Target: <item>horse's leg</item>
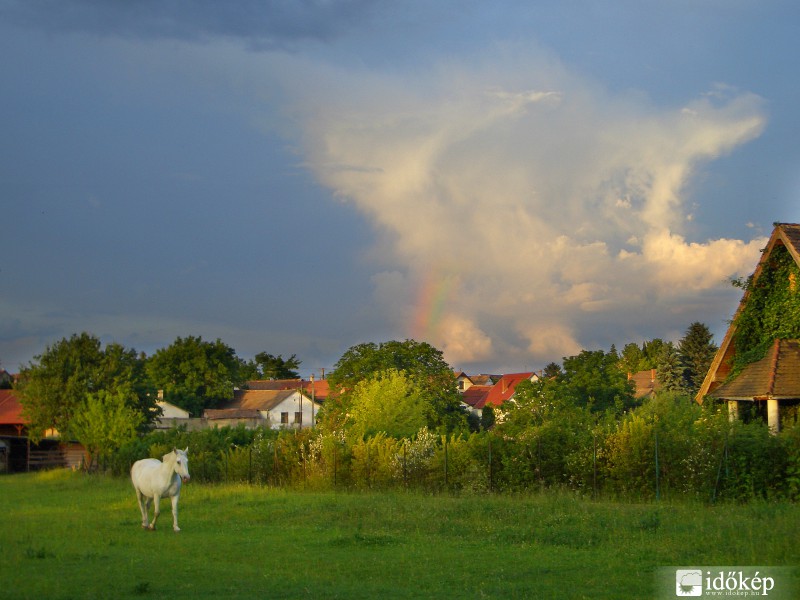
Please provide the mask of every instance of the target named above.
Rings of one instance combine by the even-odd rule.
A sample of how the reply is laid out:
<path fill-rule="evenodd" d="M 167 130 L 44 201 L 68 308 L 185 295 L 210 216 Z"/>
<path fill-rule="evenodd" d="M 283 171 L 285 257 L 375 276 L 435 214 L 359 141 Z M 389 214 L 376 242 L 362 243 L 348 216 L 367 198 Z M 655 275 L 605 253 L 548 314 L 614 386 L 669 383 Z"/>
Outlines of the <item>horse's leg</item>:
<path fill-rule="evenodd" d="M 173 528 L 176 533 L 180 531 L 178 524 L 178 507 L 179 493 L 171 497 L 172 510 L 173 520 Z"/>
<path fill-rule="evenodd" d="M 142 527 L 147 529 L 148 525 L 148 516 L 147 511 L 148 503 L 144 502 L 144 497 L 137 487 L 135 491 L 136 491 L 137 500 L 142 516 Z"/>
<path fill-rule="evenodd" d="M 153 499 L 154 505 L 154 512 L 152 521 L 149 527 L 152 531 L 156 529 L 156 522 L 158 517 L 160 513 L 160 495 L 156 492 Z"/>

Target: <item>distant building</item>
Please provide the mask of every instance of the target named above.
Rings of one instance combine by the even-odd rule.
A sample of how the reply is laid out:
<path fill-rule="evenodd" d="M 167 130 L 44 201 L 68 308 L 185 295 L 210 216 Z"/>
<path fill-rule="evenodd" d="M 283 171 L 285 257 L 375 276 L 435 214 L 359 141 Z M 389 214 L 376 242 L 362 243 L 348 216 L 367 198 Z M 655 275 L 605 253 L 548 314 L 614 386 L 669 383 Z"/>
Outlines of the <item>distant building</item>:
<path fill-rule="evenodd" d="M 315 426 L 317 416 L 322 406 L 300 389 L 262 390 L 235 390 L 233 400 L 219 409 L 206 409 L 203 415 L 209 426 L 219 426 L 243 424 L 248 427 L 269 427 L 273 429 L 289 428 L 302 429 Z"/>

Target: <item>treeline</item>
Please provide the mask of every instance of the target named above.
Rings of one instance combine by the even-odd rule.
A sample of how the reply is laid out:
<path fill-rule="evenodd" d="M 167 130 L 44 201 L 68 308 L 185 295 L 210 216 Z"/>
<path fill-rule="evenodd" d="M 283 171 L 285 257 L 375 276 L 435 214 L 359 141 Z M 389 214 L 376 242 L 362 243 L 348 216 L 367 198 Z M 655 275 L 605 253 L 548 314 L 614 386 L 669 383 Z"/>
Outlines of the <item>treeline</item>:
<path fill-rule="evenodd" d="M 167 399 L 182 407 L 195 402 L 203 406 L 233 395 L 233 382 L 222 366 L 214 371 L 221 379 L 206 377 L 207 364 L 242 363 L 228 346 L 195 338 L 178 339 L 169 349 L 146 358 L 112 343 L 104 348 L 96 338 L 85 333 L 53 345 L 21 374 L 20 392 L 26 414 L 35 415 L 33 432 L 55 426 L 66 437 L 80 441 L 107 468 L 124 475 L 134 460 L 148 456 L 159 457 L 175 446 L 189 446 L 193 477 L 207 481 L 237 480 L 263 484 L 342 489 L 403 487 L 427 490 L 516 491 L 546 488 L 566 488 L 584 494 L 642 499 L 683 496 L 702 499 L 772 497 L 797 499 L 800 487 L 800 434 L 796 407 L 784 408 L 781 434 L 772 436 L 758 413 L 744 411 L 744 422 L 729 422 L 726 408 L 709 401 L 702 407 L 693 401 L 693 392 L 715 351 L 707 327 L 694 322 L 678 345 L 655 340 L 641 346 L 627 344 L 620 355 L 616 349 L 585 351 L 547 366 L 540 381 L 519 383 L 513 400 L 476 418 L 462 404 L 453 372 L 440 351 L 426 343 L 412 340 L 360 344 L 347 349 L 329 376 L 330 392 L 313 430 L 289 431 L 222 429 L 197 432 L 150 432 L 156 388 L 170 390 Z M 627 373 L 656 363 L 662 391 L 647 400 L 637 398 Z"/>

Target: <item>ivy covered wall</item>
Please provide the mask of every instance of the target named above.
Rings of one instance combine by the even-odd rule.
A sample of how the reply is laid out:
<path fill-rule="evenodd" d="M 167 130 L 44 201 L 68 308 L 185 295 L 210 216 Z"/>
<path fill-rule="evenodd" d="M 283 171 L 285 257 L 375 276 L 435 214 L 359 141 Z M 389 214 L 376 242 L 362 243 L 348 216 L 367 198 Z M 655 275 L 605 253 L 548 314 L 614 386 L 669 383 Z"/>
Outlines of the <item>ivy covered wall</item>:
<path fill-rule="evenodd" d="M 746 283 L 736 282 L 750 294 L 746 303 L 734 322 L 736 327 L 733 336 L 736 352 L 733 362 L 731 375 L 735 376 L 747 365 L 764 357 L 775 339 L 800 339 L 800 270 L 786 247 L 778 243 L 774 248 L 765 264 L 759 277 L 754 282 L 751 277 Z"/>

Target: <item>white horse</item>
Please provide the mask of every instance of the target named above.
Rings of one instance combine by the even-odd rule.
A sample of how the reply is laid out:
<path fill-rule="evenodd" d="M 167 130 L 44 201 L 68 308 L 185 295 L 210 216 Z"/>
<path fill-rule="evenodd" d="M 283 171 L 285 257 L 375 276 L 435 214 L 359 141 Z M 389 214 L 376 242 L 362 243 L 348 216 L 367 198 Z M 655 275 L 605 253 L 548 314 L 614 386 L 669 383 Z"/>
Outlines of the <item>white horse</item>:
<path fill-rule="evenodd" d="M 175 532 L 181 531 L 178 525 L 178 503 L 182 482 L 187 482 L 190 478 L 188 467 L 188 446 L 185 450 L 176 449 L 163 456 L 163 462 L 156 459 L 143 459 L 134 463 L 131 469 L 131 479 L 136 492 L 138 502 L 142 515 L 142 527 L 151 530 L 155 530 L 158 517 L 160 513 L 160 499 L 170 497 L 172 506 L 173 528 Z M 148 513 L 151 501 L 154 501 L 154 511 L 152 523 L 148 523 Z"/>

